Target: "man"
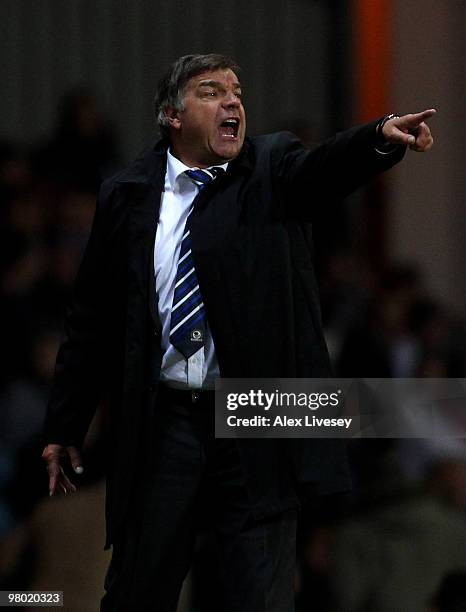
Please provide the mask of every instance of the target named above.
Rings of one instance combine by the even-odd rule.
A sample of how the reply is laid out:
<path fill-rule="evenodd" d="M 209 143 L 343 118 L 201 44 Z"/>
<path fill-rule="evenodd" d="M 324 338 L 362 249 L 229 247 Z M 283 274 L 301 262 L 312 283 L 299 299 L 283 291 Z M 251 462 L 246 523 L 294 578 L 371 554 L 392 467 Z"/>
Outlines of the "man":
<path fill-rule="evenodd" d="M 78 451 L 98 402 L 106 399 L 109 416 L 107 515 L 108 541 L 114 548 L 101 609 L 174 611 L 183 579 L 188 571 L 195 532 L 201 522 L 213 526 L 219 542 L 219 570 L 224 598 L 217 606 L 221 611 L 286 612 L 293 610 L 294 536 L 299 494 L 324 494 L 348 489 L 349 481 L 344 452 L 338 441 L 214 440 L 213 389 L 216 377 L 328 377 L 329 363 L 320 321 L 317 290 L 313 275 L 309 228 L 315 206 L 328 194 L 344 196 L 402 158 L 406 147 L 425 152 L 433 143 L 426 121 L 435 111 L 383 119 L 343 133 L 312 150 L 305 150 L 292 134 L 282 133 L 245 139 L 246 121 L 236 63 L 220 55 L 189 55 L 176 60 L 159 86 L 155 107 L 163 138 L 127 169 L 103 184 L 88 246 L 76 282 L 75 297 L 66 321 L 66 335 L 57 359 L 56 377 L 48 412 L 44 455 L 50 476 L 50 493 L 75 491 L 60 462 L 68 456 L 76 473 L 83 471 Z"/>

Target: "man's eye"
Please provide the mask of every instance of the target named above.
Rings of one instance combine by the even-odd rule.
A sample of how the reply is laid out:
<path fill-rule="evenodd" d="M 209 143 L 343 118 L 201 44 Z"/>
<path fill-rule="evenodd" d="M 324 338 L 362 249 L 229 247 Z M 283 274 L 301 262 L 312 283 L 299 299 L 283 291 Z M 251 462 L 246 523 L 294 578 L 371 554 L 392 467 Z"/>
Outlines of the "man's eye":
<path fill-rule="evenodd" d="M 214 97 L 216 96 L 216 92 L 214 91 L 206 91 L 205 94 L 207 97 Z"/>
<path fill-rule="evenodd" d="M 241 99 L 242 97 L 242 92 L 236 92 L 235 94 L 237 98 Z"/>

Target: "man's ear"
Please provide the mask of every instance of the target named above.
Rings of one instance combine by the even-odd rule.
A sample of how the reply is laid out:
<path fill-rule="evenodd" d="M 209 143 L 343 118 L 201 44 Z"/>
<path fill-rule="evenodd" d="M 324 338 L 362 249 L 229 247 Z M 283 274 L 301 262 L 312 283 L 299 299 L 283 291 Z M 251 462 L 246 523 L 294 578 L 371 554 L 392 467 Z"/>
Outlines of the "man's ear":
<path fill-rule="evenodd" d="M 179 116 L 179 111 L 178 111 L 171 107 L 167 107 L 165 110 L 165 114 L 169 122 L 169 126 L 174 129 L 180 129 L 181 125 L 181 122 Z"/>

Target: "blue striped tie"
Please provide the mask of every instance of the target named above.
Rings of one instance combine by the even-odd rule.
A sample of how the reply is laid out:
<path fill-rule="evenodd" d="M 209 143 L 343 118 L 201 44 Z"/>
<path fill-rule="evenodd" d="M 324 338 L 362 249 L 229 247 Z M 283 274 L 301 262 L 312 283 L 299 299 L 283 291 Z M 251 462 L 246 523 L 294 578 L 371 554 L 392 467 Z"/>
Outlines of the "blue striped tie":
<path fill-rule="evenodd" d="M 206 325 L 206 316 L 205 309 L 200 291 L 191 250 L 191 240 L 189 226 L 189 222 L 194 206 L 194 202 L 188 215 L 181 244 L 176 277 L 170 324 L 170 343 L 187 358 L 199 350 L 205 343 Z M 224 172 L 223 168 L 214 167 L 204 170 L 197 169 L 184 172 L 201 190 L 209 183 Z"/>

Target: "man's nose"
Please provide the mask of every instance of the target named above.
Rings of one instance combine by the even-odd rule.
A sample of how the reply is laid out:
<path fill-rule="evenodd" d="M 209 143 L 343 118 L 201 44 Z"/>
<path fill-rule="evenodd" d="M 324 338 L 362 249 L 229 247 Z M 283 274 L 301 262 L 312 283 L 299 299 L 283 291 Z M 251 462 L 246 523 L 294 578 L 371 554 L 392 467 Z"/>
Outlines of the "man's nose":
<path fill-rule="evenodd" d="M 235 108 L 239 107 L 240 103 L 241 103 L 240 100 L 236 94 L 232 92 L 226 94 L 223 100 L 223 106 L 226 108 Z"/>

